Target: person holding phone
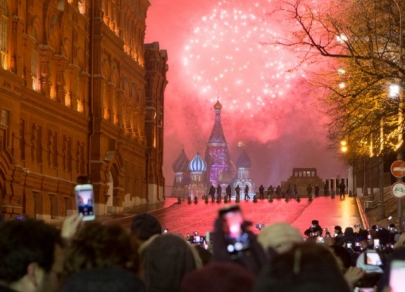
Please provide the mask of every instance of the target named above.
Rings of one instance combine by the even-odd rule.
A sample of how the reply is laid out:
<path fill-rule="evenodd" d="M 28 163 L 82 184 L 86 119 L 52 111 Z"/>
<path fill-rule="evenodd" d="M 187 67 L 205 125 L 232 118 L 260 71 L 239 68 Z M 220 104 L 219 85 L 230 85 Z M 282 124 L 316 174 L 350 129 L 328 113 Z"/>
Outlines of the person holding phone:
<path fill-rule="evenodd" d="M 258 275 L 262 267 L 267 261 L 266 253 L 258 242 L 255 234 L 248 229 L 252 224 L 251 222 L 244 220 L 239 204 L 219 209 L 218 217 L 215 221 L 214 226 L 214 230 L 212 234 L 212 238 L 214 243 L 213 248 L 213 261 L 228 262 L 234 262 L 239 264 L 255 275 Z"/>

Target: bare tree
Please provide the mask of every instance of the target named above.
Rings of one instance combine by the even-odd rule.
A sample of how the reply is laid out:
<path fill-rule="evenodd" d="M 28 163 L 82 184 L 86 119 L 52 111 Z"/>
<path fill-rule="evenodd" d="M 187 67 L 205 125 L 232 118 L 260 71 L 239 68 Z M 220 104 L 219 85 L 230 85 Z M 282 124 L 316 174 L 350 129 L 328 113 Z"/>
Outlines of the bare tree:
<path fill-rule="evenodd" d="M 398 117 L 403 109 L 399 98 L 388 98 L 389 85 L 396 82 L 402 85 L 405 72 L 403 64 L 400 35 L 402 23 L 401 0 L 342 0 L 336 1 L 276 0 L 277 9 L 269 13 L 269 17 L 279 17 L 284 22 L 289 23 L 290 31 L 282 37 L 272 38 L 269 43 L 283 45 L 301 56 L 301 64 L 321 64 L 310 76 L 309 83 L 319 89 L 324 93 L 319 99 L 323 111 L 330 116 L 331 121 L 328 125 L 328 136 L 331 148 L 337 149 L 342 138 L 348 140 L 351 156 L 394 151 L 398 145 L 399 132 L 404 127 L 398 125 Z"/>

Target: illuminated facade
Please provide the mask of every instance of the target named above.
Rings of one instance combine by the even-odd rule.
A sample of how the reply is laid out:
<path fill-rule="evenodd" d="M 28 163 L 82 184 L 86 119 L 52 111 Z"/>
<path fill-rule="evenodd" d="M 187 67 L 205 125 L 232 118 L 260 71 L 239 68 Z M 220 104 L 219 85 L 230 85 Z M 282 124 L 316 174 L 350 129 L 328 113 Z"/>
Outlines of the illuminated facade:
<path fill-rule="evenodd" d="M 207 162 L 207 166 L 206 183 L 210 185 L 213 184 L 215 187 L 219 184 L 223 185 L 223 178 L 228 178 L 229 177 L 233 178 L 236 172 L 235 167 L 230 158 L 228 147 L 224 133 L 222 128 L 221 119 L 221 114 L 222 106 L 219 101 L 214 105 L 215 115 L 215 120 L 214 124 L 207 146 L 205 154 L 205 161 Z"/>
<path fill-rule="evenodd" d="M 0 176 L 0 200 L 1 212 L 8 218 L 23 214 L 47 220 L 62 218 L 76 210 L 73 189 L 78 176 L 89 176 L 94 186 L 96 214 L 115 213 L 141 204 L 152 203 L 164 200 L 164 178 L 162 172 L 163 150 L 163 121 L 164 93 L 166 85 L 167 53 L 156 43 L 144 45 L 146 11 L 151 4 L 146 0 L 60 0 L 56 1 L 34 0 L 0 0 Z"/>
<path fill-rule="evenodd" d="M 241 194 L 244 193 L 244 190 L 247 185 L 249 189 L 249 195 L 255 195 L 255 186 L 250 176 L 251 161 L 250 158 L 247 153 L 246 149 L 244 149 L 242 153 L 239 157 L 236 162 L 237 170 L 237 178 L 234 182 L 233 186 L 234 186 L 235 189 L 238 185 L 241 189 Z"/>
<path fill-rule="evenodd" d="M 222 195 L 225 195 L 225 190 L 228 185 L 232 185 L 236 175 L 236 168 L 234 164 L 231 160 L 221 122 L 221 115 L 222 105 L 218 100 L 214 106 L 215 114 L 215 119 L 213 128 L 208 141 L 205 156 L 205 162 L 198 153 L 193 161 L 189 163 L 189 169 L 185 165 L 189 162 L 183 149 L 180 155 L 173 164 L 172 168 L 175 173 L 175 177 L 171 196 L 185 198 L 190 195 L 192 197 L 196 196 L 200 198 L 204 194 L 206 195 L 211 184 L 215 186 L 221 185 L 222 189 Z M 202 168 L 196 169 L 196 164 L 191 163 L 196 160 L 204 162 L 205 166 L 204 171 Z M 201 166 L 202 162 L 197 165 Z"/>

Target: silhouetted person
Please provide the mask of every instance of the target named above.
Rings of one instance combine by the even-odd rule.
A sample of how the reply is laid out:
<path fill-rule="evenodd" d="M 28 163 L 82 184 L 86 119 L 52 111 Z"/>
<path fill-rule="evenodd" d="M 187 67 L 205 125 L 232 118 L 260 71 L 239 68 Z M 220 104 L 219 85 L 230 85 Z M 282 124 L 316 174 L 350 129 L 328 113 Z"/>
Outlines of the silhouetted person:
<path fill-rule="evenodd" d="M 229 184 L 226 188 L 226 196 L 228 196 L 230 202 L 231 198 L 231 187 Z"/>
<path fill-rule="evenodd" d="M 274 193 L 274 187 L 273 189 L 272 185 L 270 185 L 267 191 L 267 193 L 268 199 L 272 198 Z"/>
<path fill-rule="evenodd" d="M 345 189 L 346 187 L 343 181 L 341 181 L 341 183 L 339 185 L 340 195 L 340 199 L 343 199 L 341 198 L 345 199 Z"/>
<path fill-rule="evenodd" d="M 312 198 L 312 191 L 313 189 L 310 183 L 306 189 L 308 197 L 311 201 Z"/>
<path fill-rule="evenodd" d="M 281 197 L 281 188 L 279 184 L 276 189 L 277 200 L 278 199 L 282 198 Z"/>
<path fill-rule="evenodd" d="M 209 195 L 211 196 L 211 200 L 214 201 L 215 199 L 215 188 L 212 184 L 209 191 Z"/>
<path fill-rule="evenodd" d="M 328 194 L 328 186 L 326 183 L 324 186 L 324 196 L 327 196 Z"/>
<path fill-rule="evenodd" d="M 292 196 L 292 188 L 290 184 L 289 184 L 286 191 L 286 198 L 290 199 Z"/>
<path fill-rule="evenodd" d="M 244 192 L 245 196 L 244 199 L 246 200 L 250 200 L 249 191 L 249 186 L 247 185 L 246 184 Z"/>
<path fill-rule="evenodd" d="M 222 186 L 221 188 L 220 184 L 218 184 L 217 189 L 217 197 L 220 197 L 221 199 L 222 190 Z"/>
<path fill-rule="evenodd" d="M 239 200 L 240 198 L 240 190 L 239 183 L 235 189 L 236 195 L 236 199 Z"/>
<path fill-rule="evenodd" d="M 298 192 L 297 187 L 295 184 L 293 188 L 294 198 L 297 199 L 298 197 Z"/>
<path fill-rule="evenodd" d="M 264 199 L 264 189 L 263 185 L 260 185 L 259 190 L 259 195 L 260 199 Z"/>

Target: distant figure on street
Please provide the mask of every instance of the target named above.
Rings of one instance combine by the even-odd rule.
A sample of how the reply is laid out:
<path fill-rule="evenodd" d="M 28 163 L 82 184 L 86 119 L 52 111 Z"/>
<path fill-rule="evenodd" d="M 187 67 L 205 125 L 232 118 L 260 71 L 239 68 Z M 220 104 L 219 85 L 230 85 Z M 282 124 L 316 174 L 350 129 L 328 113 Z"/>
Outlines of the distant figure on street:
<path fill-rule="evenodd" d="M 231 187 L 229 184 L 226 188 L 226 197 L 227 195 L 230 202 L 231 199 Z"/>
<path fill-rule="evenodd" d="M 286 191 L 286 198 L 291 199 L 292 195 L 292 189 L 290 184 L 289 184 Z"/>
<path fill-rule="evenodd" d="M 268 200 L 269 198 L 270 200 L 273 196 L 274 192 L 274 187 L 273 189 L 272 185 L 270 185 L 267 191 Z"/>
<path fill-rule="evenodd" d="M 312 191 L 313 189 L 310 183 L 306 189 L 307 193 L 309 199 L 312 200 Z"/>
<path fill-rule="evenodd" d="M 217 189 L 217 198 L 220 197 L 221 199 L 222 195 L 221 197 L 222 191 L 222 186 L 221 188 L 220 184 L 218 184 Z"/>
<path fill-rule="evenodd" d="M 319 193 L 320 189 L 318 185 L 316 185 L 315 188 L 315 197 L 318 197 L 319 195 Z"/>
<path fill-rule="evenodd" d="M 244 199 L 246 200 L 250 200 L 249 191 L 249 186 L 247 185 L 245 186 L 244 195 L 245 195 Z"/>
<path fill-rule="evenodd" d="M 345 199 L 345 189 L 346 187 L 343 181 L 343 179 L 339 185 L 340 195 L 340 199 L 343 199 L 341 198 Z"/>
<path fill-rule="evenodd" d="M 211 196 L 211 200 L 214 201 L 215 199 L 215 188 L 212 184 L 209 191 L 209 195 Z"/>
<path fill-rule="evenodd" d="M 325 182 L 324 189 L 324 196 L 327 196 L 328 194 L 328 186 Z"/>
<path fill-rule="evenodd" d="M 276 193 L 277 199 L 280 199 L 281 197 L 281 188 L 279 184 L 276 189 Z"/>
<path fill-rule="evenodd" d="M 235 189 L 236 195 L 236 200 L 238 201 L 240 198 L 240 190 L 239 183 Z"/>
<path fill-rule="evenodd" d="M 264 199 L 264 189 L 263 185 L 260 185 L 259 190 L 259 195 L 260 199 Z"/>
<path fill-rule="evenodd" d="M 294 194 L 294 198 L 297 199 L 298 197 L 298 192 L 297 187 L 298 186 L 294 185 L 293 190 Z"/>

